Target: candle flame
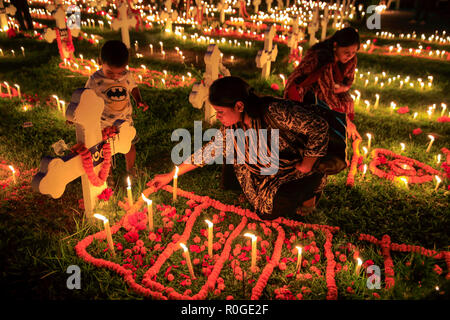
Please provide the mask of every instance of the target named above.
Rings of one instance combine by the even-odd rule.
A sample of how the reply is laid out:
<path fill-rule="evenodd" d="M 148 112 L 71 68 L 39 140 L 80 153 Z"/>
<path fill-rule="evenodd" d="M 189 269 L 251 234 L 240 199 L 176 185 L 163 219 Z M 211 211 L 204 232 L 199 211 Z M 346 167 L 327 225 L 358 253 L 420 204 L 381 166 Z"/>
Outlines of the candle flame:
<path fill-rule="evenodd" d="M 129 176 L 128 175 L 127 180 L 128 188 L 131 188 L 131 181 Z"/>
<path fill-rule="evenodd" d="M 9 169 L 13 172 L 11 173 L 15 173 L 15 170 L 12 165 L 9 165 Z"/>
<path fill-rule="evenodd" d="M 358 266 L 361 266 L 362 265 L 362 261 L 361 258 L 358 257 L 357 260 Z"/>
<path fill-rule="evenodd" d="M 435 136 L 430 135 L 428 135 L 428 138 L 432 140 L 433 142 L 435 138 L 433 137 Z"/>
<path fill-rule="evenodd" d="M 254 235 L 250 233 L 245 233 L 244 236 L 249 237 L 253 240 L 251 241 L 256 241 L 257 237 Z"/>
<path fill-rule="evenodd" d="M 188 250 L 184 243 L 180 243 L 181 248 L 185 251 L 183 252 L 187 252 Z"/>
<path fill-rule="evenodd" d="M 363 174 L 365 174 L 367 170 L 367 164 L 364 165 Z"/>
<path fill-rule="evenodd" d="M 177 165 L 175 168 L 175 171 L 174 178 L 177 178 L 178 176 L 179 169 Z"/>
<path fill-rule="evenodd" d="M 404 151 L 406 146 L 405 147 L 405 143 L 400 143 L 401 147 L 401 150 Z"/>
<path fill-rule="evenodd" d="M 206 219 L 205 220 L 205 221 L 208 225 L 211 229 L 213 226 L 213 224 L 210 220 Z"/>
<path fill-rule="evenodd" d="M 435 174 L 435 178 L 438 184 L 442 181 L 440 177 L 436 175 Z"/>
<path fill-rule="evenodd" d="M 94 217 L 101 220 L 105 223 L 108 222 L 108 219 L 104 216 L 100 214 L 97 214 L 97 213 L 93 215 Z"/>
<path fill-rule="evenodd" d="M 152 203 L 152 200 L 151 200 L 146 197 L 145 196 L 142 192 L 141 196 L 142 194 L 142 199 L 149 205 L 153 204 Z"/>
<path fill-rule="evenodd" d="M 302 252 L 302 247 L 298 246 L 296 246 L 297 251 L 298 249 L 298 254 L 301 254 Z"/>

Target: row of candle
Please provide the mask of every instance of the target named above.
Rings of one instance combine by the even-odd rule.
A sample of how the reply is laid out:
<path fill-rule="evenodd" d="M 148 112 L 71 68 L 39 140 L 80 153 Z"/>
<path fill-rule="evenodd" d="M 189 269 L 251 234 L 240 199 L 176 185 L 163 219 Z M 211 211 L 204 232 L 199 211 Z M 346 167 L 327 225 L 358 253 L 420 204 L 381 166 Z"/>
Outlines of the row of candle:
<path fill-rule="evenodd" d="M 4 81 L 3 83 L 6 87 L 9 98 L 13 98 L 10 86 L 8 82 Z M 20 100 L 21 97 L 21 93 L 20 86 L 18 84 L 14 84 L 14 88 L 15 86 L 17 90 L 17 94 Z M 2 86 L 0 83 L 0 95 L 2 92 Z"/>
<path fill-rule="evenodd" d="M 22 56 L 26 57 L 25 56 L 25 51 L 24 47 L 20 47 L 20 48 L 22 52 Z M 5 56 L 5 54 L 1 48 L 0 49 L 0 56 Z M 14 56 L 15 56 L 15 50 L 13 49 L 11 49 L 11 55 Z"/>
<path fill-rule="evenodd" d="M 440 44 L 445 44 L 450 43 L 450 38 L 449 36 L 445 37 L 446 33 L 445 29 L 442 33 L 442 36 L 438 35 L 437 31 L 432 35 L 427 38 L 425 34 L 421 34 L 420 40 L 424 41 L 433 42 Z M 402 33 L 403 34 L 395 35 L 394 33 L 388 32 L 377 32 L 375 36 L 388 39 L 400 38 L 401 39 L 408 39 L 415 40 L 417 37 L 417 35 L 414 31 L 411 35 L 410 33 L 406 34 L 406 35 Z"/>

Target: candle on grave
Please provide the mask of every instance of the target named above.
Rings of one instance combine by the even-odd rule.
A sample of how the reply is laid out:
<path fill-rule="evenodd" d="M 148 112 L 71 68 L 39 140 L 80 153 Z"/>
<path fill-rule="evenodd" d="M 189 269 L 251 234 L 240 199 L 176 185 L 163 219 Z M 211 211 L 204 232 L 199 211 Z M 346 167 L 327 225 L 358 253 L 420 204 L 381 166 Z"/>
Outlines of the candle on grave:
<path fill-rule="evenodd" d="M 163 50 L 163 42 L 161 41 L 160 40 L 159 45 L 160 43 L 161 53 L 165 52 Z"/>
<path fill-rule="evenodd" d="M 359 275 L 360 270 L 362 263 L 362 261 L 358 256 L 357 261 L 357 265 L 355 270 L 355 274 L 358 275 Z"/>
<path fill-rule="evenodd" d="M 9 84 L 5 81 L 4 84 L 6 85 L 8 94 L 10 99 L 11 98 L 12 98 L 11 92 Z"/>
<path fill-rule="evenodd" d="M 165 53 L 166 55 L 165 51 L 162 51 L 163 59 L 165 59 Z"/>
<path fill-rule="evenodd" d="M 188 268 L 192 278 L 195 279 L 195 277 L 191 261 L 189 252 L 185 244 L 181 243 L 180 244 L 181 248 L 184 250 L 184 254 L 186 259 L 187 265 L 188 263 Z"/>
<path fill-rule="evenodd" d="M 178 173 L 179 169 L 177 165 L 175 168 L 175 173 L 173 177 L 173 201 L 175 202 L 177 199 L 177 185 Z"/>
<path fill-rule="evenodd" d="M 208 225 L 208 254 L 211 259 L 213 252 L 213 223 L 209 220 L 206 219 L 205 221 Z"/>
<path fill-rule="evenodd" d="M 368 138 L 368 148 L 370 151 L 371 146 L 371 142 L 372 136 L 370 133 L 367 133 L 366 135 Z"/>
<path fill-rule="evenodd" d="M 435 192 L 437 191 L 439 186 L 441 182 L 441 178 L 439 176 L 435 175 L 436 181 L 436 186 L 434 190 Z"/>
<path fill-rule="evenodd" d="M 24 47 L 21 47 L 22 53 L 25 58 L 25 51 Z"/>
<path fill-rule="evenodd" d="M 404 151 L 406 147 L 405 143 L 400 143 L 401 148 L 401 152 L 403 152 Z"/>
<path fill-rule="evenodd" d="M 109 221 L 107 218 L 100 214 L 94 214 L 94 217 L 103 221 L 105 229 L 106 236 L 109 247 L 112 252 L 113 255 L 115 255 L 114 244 L 112 238 L 112 236 Z"/>
<path fill-rule="evenodd" d="M 149 200 L 142 192 L 142 198 L 147 204 L 147 209 L 149 232 L 153 231 L 153 213 L 152 200 Z"/>
<path fill-rule="evenodd" d="M 360 98 L 361 94 L 358 90 L 355 90 L 355 94 L 357 95 L 356 98 L 355 104 L 358 105 L 359 105 Z"/>
<path fill-rule="evenodd" d="M 439 164 L 441 160 L 441 154 L 438 154 L 437 157 L 437 164 Z"/>
<path fill-rule="evenodd" d="M 83 55 L 81 54 L 79 56 L 80 58 L 82 64 L 84 60 L 83 59 Z"/>
<path fill-rule="evenodd" d="M 3 50 L 1 48 L 0 51 L 1 56 L 4 56 Z"/>
<path fill-rule="evenodd" d="M 284 89 L 286 84 L 285 76 L 283 74 L 279 74 L 280 78 L 282 79 L 283 87 Z"/>
<path fill-rule="evenodd" d="M 257 237 L 254 235 L 250 233 L 246 233 L 243 235 L 252 239 L 252 245 L 251 262 L 251 266 L 250 270 L 253 271 L 256 266 L 256 253 Z"/>
<path fill-rule="evenodd" d="M 368 100 L 364 100 L 364 102 L 366 105 L 366 111 L 369 111 L 370 109 L 370 102 Z"/>
<path fill-rule="evenodd" d="M 363 169 L 363 173 L 362 177 L 363 179 L 367 171 L 367 164 L 364 164 Z"/>
<path fill-rule="evenodd" d="M 58 110 L 60 110 L 60 103 L 59 98 L 55 95 L 51 96 L 54 97 L 56 99 L 57 103 Z"/>
<path fill-rule="evenodd" d="M 418 112 L 415 112 L 413 116 L 413 119 L 416 119 L 418 115 Z"/>
<path fill-rule="evenodd" d="M 363 149 L 364 155 L 365 157 L 368 153 L 368 149 L 365 147 L 361 148 Z"/>
<path fill-rule="evenodd" d="M 150 49 L 150 54 L 153 55 L 153 45 L 151 44 L 149 45 Z"/>
<path fill-rule="evenodd" d="M 379 100 L 380 96 L 379 94 L 375 94 L 376 100 L 374 106 L 375 110 L 377 108 L 379 104 Z"/>
<path fill-rule="evenodd" d="M 21 98 L 21 94 L 20 87 L 18 84 L 13 85 L 17 88 L 18 95 L 19 99 Z"/>
<path fill-rule="evenodd" d="M 299 272 L 301 268 L 302 256 L 302 247 L 298 246 L 296 246 L 297 252 L 298 250 L 297 262 L 296 269 L 296 273 L 298 273 Z"/>
<path fill-rule="evenodd" d="M 127 189 L 127 193 L 128 203 L 130 207 L 133 206 L 133 198 L 132 194 L 131 185 L 130 177 L 128 175 L 127 180 L 127 185 L 128 183 Z"/>
<path fill-rule="evenodd" d="M 12 172 L 13 183 L 15 184 L 17 183 L 16 179 L 15 170 L 12 165 L 9 165 L 9 168 Z"/>
<path fill-rule="evenodd" d="M 433 143 L 435 139 L 434 136 L 430 135 L 428 135 L 429 140 L 430 138 L 430 143 L 429 143 L 427 148 L 426 150 L 427 154 L 430 150 Z"/>
<path fill-rule="evenodd" d="M 443 116 L 445 112 L 447 107 L 446 104 L 442 103 L 441 104 L 442 110 L 441 114 L 441 118 Z"/>
<path fill-rule="evenodd" d="M 392 114 L 396 107 L 396 103 L 392 101 L 390 104 L 391 109 L 390 112 Z"/>
<path fill-rule="evenodd" d="M 13 50 L 11 50 L 13 56 L 15 56 L 15 51 Z"/>

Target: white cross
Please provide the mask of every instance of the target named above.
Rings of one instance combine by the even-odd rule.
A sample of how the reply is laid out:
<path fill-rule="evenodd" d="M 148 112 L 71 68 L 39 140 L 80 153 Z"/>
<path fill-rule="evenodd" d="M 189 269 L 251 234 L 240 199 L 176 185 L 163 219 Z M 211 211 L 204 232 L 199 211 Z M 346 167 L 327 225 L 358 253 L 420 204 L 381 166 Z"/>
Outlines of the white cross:
<path fill-rule="evenodd" d="M 9 15 L 14 16 L 16 12 L 16 8 L 11 4 L 7 7 L 5 8 L 3 1 L 4 0 L 0 0 L 0 24 L 1 30 L 2 30 L 6 32 L 8 29 L 8 19 L 7 15 Z"/>
<path fill-rule="evenodd" d="M 128 15 L 128 7 L 127 3 L 124 1 L 122 1 L 118 8 L 119 16 L 120 17 L 113 20 L 112 25 L 113 30 L 117 31 L 117 30 L 121 29 L 121 33 L 122 41 L 126 46 L 129 50 L 130 47 L 129 27 L 135 27 L 137 22 L 135 17 L 132 15 Z"/>
<path fill-rule="evenodd" d="M 211 124 L 215 122 L 216 118 L 214 109 L 209 102 L 208 97 L 209 88 L 214 81 L 219 78 L 219 74 L 226 76 L 230 76 L 229 70 L 223 66 L 222 62 L 221 53 L 217 45 L 218 44 L 210 44 L 207 49 L 204 59 L 206 67 L 203 82 L 196 82 L 193 86 L 192 92 L 189 97 L 189 101 L 195 108 L 200 109 L 205 105 L 205 121 Z"/>
<path fill-rule="evenodd" d="M 225 21 L 225 10 L 227 10 L 229 6 L 226 0 L 222 0 L 218 3 L 218 7 L 217 8 L 220 13 L 220 23 L 222 23 L 222 25 Z"/>
<path fill-rule="evenodd" d="M 66 16 L 64 6 L 62 5 L 57 6 L 53 5 L 49 5 L 46 9 L 56 9 L 52 11 L 52 16 L 55 20 L 56 24 L 56 29 L 47 28 L 44 33 L 43 37 L 48 43 L 52 43 L 56 38 L 57 36 L 56 32 L 58 31 L 60 35 L 61 45 L 61 51 L 63 55 L 60 59 L 70 59 L 73 55 L 73 51 L 65 45 L 67 40 L 68 42 L 69 37 L 68 33 L 69 31 L 66 24 Z M 77 37 L 79 33 L 80 29 L 76 28 L 72 28 L 74 29 L 70 29 L 71 34 L 73 37 Z"/>
<path fill-rule="evenodd" d="M 259 11 L 259 5 L 261 4 L 261 0 L 253 0 L 254 12 L 257 14 Z"/>
<path fill-rule="evenodd" d="M 283 7 L 284 5 L 282 0 L 277 0 L 277 5 L 279 10 L 280 8 L 280 10 L 284 8 Z"/>
<path fill-rule="evenodd" d="M 166 21 L 165 30 L 165 32 L 172 33 L 173 30 L 172 27 L 173 22 L 177 20 L 178 16 L 178 12 L 176 10 L 172 10 L 171 7 L 171 1 L 169 0 L 167 1 L 170 2 L 170 6 L 169 6 L 166 1 L 166 10 L 162 11 L 160 14 L 160 19 Z"/>
<path fill-rule="evenodd" d="M 313 18 L 308 27 L 308 33 L 310 34 L 310 38 L 309 45 L 312 46 L 317 42 L 315 35 L 319 28 L 319 11 L 318 13 L 319 8 L 317 6 L 314 11 Z"/>
<path fill-rule="evenodd" d="M 265 32 L 264 37 L 264 50 L 259 50 L 256 59 L 256 64 L 258 68 L 262 68 L 262 76 L 265 80 L 270 77 L 271 62 L 275 61 L 278 53 L 277 45 L 273 46 L 273 39 L 276 33 L 274 24 L 272 25 L 269 30 Z"/>
<path fill-rule="evenodd" d="M 33 177 L 32 184 L 34 190 L 44 194 L 50 195 L 54 199 L 61 197 L 67 184 L 81 176 L 84 203 L 86 216 L 89 218 L 92 216 L 95 205 L 98 199 L 97 197 L 106 187 L 106 183 L 99 187 L 96 187 L 91 184 L 84 170 L 80 155 L 73 155 L 61 158 L 45 157 L 41 160 L 40 171 Z M 72 96 L 71 102 L 66 111 L 66 118 L 75 123 L 77 143 L 83 143 L 91 152 L 95 166 L 94 171 L 97 175 L 100 170 L 102 158 L 102 135 L 100 119 L 104 108 L 104 100 L 96 94 L 94 90 L 82 88 L 75 91 Z M 112 138 L 111 147 L 112 156 L 116 153 L 126 153 L 130 150 L 132 140 L 136 133 L 135 128 L 125 121 L 120 124 L 118 120 L 119 130 L 119 134 Z"/>
<path fill-rule="evenodd" d="M 302 40 L 303 39 L 303 35 L 299 30 L 299 24 L 298 26 L 299 20 L 299 16 L 297 16 L 293 21 L 291 34 L 290 32 L 287 43 L 289 48 L 290 48 L 290 54 L 292 54 L 297 48 L 298 42 Z"/>
<path fill-rule="evenodd" d="M 323 18 L 321 22 L 321 26 L 322 30 L 321 35 L 321 41 L 324 41 L 326 37 L 327 27 L 327 26 L 329 19 L 329 10 L 327 5 L 324 10 L 324 14 Z"/>

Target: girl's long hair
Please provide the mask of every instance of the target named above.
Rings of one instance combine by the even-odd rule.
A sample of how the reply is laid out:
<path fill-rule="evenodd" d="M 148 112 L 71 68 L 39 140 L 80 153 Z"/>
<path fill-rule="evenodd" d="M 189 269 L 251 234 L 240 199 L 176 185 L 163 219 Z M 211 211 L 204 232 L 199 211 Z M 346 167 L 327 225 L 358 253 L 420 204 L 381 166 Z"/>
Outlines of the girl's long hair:
<path fill-rule="evenodd" d="M 360 40 L 359 35 L 357 30 L 351 27 L 347 27 L 337 31 L 334 35 L 328 38 L 323 41 L 318 43 L 311 47 L 311 50 L 317 51 L 319 62 L 319 64 L 323 65 L 334 61 L 334 54 L 333 50 L 334 46 L 334 43 L 336 43 L 337 47 L 346 47 L 357 44 L 359 50 L 360 44 Z"/>

